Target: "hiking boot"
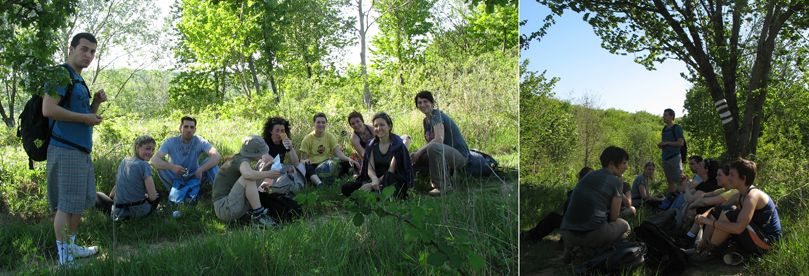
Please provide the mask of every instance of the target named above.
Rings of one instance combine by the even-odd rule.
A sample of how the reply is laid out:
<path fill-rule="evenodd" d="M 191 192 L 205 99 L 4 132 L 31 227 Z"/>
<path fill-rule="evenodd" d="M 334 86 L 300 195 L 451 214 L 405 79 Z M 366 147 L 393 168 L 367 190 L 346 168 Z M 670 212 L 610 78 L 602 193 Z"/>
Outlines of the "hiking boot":
<path fill-rule="evenodd" d="M 689 256 L 689 260 L 694 263 L 704 263 L 716 259 L 719 255 L 718 248 L 715 246 L 708 243 L 703 250 L 697 252 Z"/>
<path fill-rule="evenodd" d="M 68 244 L 67 247 L 69 254 L 67 254 L 73 257 L 81 258 L 88 257 L 94 255 L 98 253 L 98 248 L 97 246 L 93 246 L 85 247 L 74 244 Z"/>
<path fill-rule="evenodd" d="M 270 227 L 278 226 L 277 225 L 277 223 L 267 214 L 267 210 L 265 208 L 263 211 L 253 214 L 251 214 L 251 224 L 255 226 Z"/>

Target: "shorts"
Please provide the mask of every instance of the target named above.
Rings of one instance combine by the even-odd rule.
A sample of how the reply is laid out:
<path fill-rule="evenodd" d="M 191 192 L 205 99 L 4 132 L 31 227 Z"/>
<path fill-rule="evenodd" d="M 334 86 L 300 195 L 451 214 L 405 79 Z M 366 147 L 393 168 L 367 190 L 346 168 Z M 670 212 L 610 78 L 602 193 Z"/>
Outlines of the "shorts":
<path fill-rule="evenodd" d="M 770 245 L 774 242 L 774 239 L 769 238 L 765 235 L 762 234 L 761 228 L 753 224 L 748 224 L 744 230 L 739 235 L 732 235 L 732 237 L 740 246 L 740 247 L 749 252 L 756 255 L 761 255 L 770 249 Z M 726 215 L 729 221 L 736 222 L 740 209 L 736 208 L 727 212 Z"/>
<path fill-rule="evenodd" d="M 664 159 L 662 163 L 666 179 L 668 183 L 681 183 L 682 166 L 681 159 L 679 154 L 675 155 L 667 160 Z"/>
<path fill-rule="evenodd" d="M 245 196 L 245 186 L 235 182 L 228 195 L 213 202 L 214 210 L 217 217 L 218 218 L 223 221 L 232 221 L 241 218 L 250 208 Z M 243 181 L 242 177 L 237 181 Z M 252 181 L 247 181 L 252 184 Z"/>
<path fill-rule="evenodd" d="M 47 163 L 46 168 L 47 180 L 48 198 L 49 206 L 51 211 L 61 211 L 70 214 L 81 214 L 85 209 L 94 207 L 96 199 L 96 187 L 93 164 L 90 155 L 75 149 L 69 149 L 56 146 L 49 146 L 47 152 Z"/>

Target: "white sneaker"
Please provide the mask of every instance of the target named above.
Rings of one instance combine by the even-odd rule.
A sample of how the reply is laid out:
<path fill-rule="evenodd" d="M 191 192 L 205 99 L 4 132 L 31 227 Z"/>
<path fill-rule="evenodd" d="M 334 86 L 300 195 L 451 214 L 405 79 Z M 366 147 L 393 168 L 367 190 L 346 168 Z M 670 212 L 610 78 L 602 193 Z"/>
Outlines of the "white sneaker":
<path fill-rule="evenodd" d="M 82 258 L 94 255 L 98 253 L 98 247 L 96 246 L 83 247 L 75 244 L 68 244 L 68 249 L 71 256 L 72 257 Z"/>

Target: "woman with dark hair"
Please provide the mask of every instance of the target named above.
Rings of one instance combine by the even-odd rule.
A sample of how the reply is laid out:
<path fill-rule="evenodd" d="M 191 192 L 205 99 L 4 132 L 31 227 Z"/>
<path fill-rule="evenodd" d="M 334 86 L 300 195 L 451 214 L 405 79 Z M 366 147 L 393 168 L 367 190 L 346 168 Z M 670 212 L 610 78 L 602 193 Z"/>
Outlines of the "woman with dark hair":
<path fill-rule="evenodd" d="M 360 173 L 356 181 L 343 185 L 342 190 L 344 195 L 349 196 L 358 189 L 369 191 L 380 191 L 388 186 L 394 186 L 396 190 L 394 195 L 400 199 L 406 198 L 408 188 L 413 187 L 413 169 L 408 151 L 400 137 L 392 133 L 393 125 L 391 118 L 385 112 L 381 112 L 374 115 L 372 121 L 374 128 L 375 137 L 370 141 L 364 156 Z"/>
<path fill-rule="evenodd" d="M 366 148 L 369 144 L 370 140 L 374 138 L 374 133 L 371 126 L 365 124 L 362 115 L 356 111 L 352 111 L 348 116 L 348 122 L 353 131 L 351 138 L 351 142 L 352 146 L 357 154 L 357 157 L 360 158 L 364 157 Z"/>
<path fill-rule="evenodd" d="M 289 121 L 281 117 L 272 117 L 267 119 L 263 128 L 262 137 L 269 147 L 269 155 L 273 157 L 280 156 L 283 163 L 287 164 L 298 165 L 299 159 L 297 155 L 290 136 L 291 130 Z"/>
<path fill-rule="evenodd" d="M 269 149 L 268 154 L 274 158 L 279 158 L 284 167 L 281 170 L 281 176 L 276 179 L 266 179 L 262 181 L 271 187 L 264 192 L 258 193 L 262 206 L 268 209 L 268 214 L 275 219 L 283 221 L 289 221 L 298 217 L 301 213 L 301 207 L 293 198 L 295 192 L 305 184 L 305 180 L 301 171 L 304 171 L 303 166 L 300 162 L 291 139 L 291 129 L 289 121 L 281 117 L 277 116 L 268 118 L 264 124 L 263 128 L 262 137 Z M 259 161 L 255 168 L 261 168 L 265 165 L 263 161 Z"/>

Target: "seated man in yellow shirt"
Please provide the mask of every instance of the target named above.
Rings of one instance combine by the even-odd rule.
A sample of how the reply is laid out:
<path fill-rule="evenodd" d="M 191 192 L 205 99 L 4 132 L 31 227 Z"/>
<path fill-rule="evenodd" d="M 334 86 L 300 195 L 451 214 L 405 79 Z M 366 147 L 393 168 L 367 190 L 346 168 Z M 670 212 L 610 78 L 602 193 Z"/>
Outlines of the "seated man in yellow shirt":
<path fill-rule="evenodd" d="M 359 167 L 359 163 L 351 159 L 344 154 L 334 135 L 330 133 L 326 132 L 327 120 L 326 115 L 321 112 L 314 115 L 313 122 L 315 127 L 314 131 L 305 136 L 301 144 L 300 150 L 303 164 L 305 164 L 306 176 L 315 186 L 319 186 L 323 183 L 316 173 L 318 166 L 335 156 L 340 160 L 353 166 Z"/>

